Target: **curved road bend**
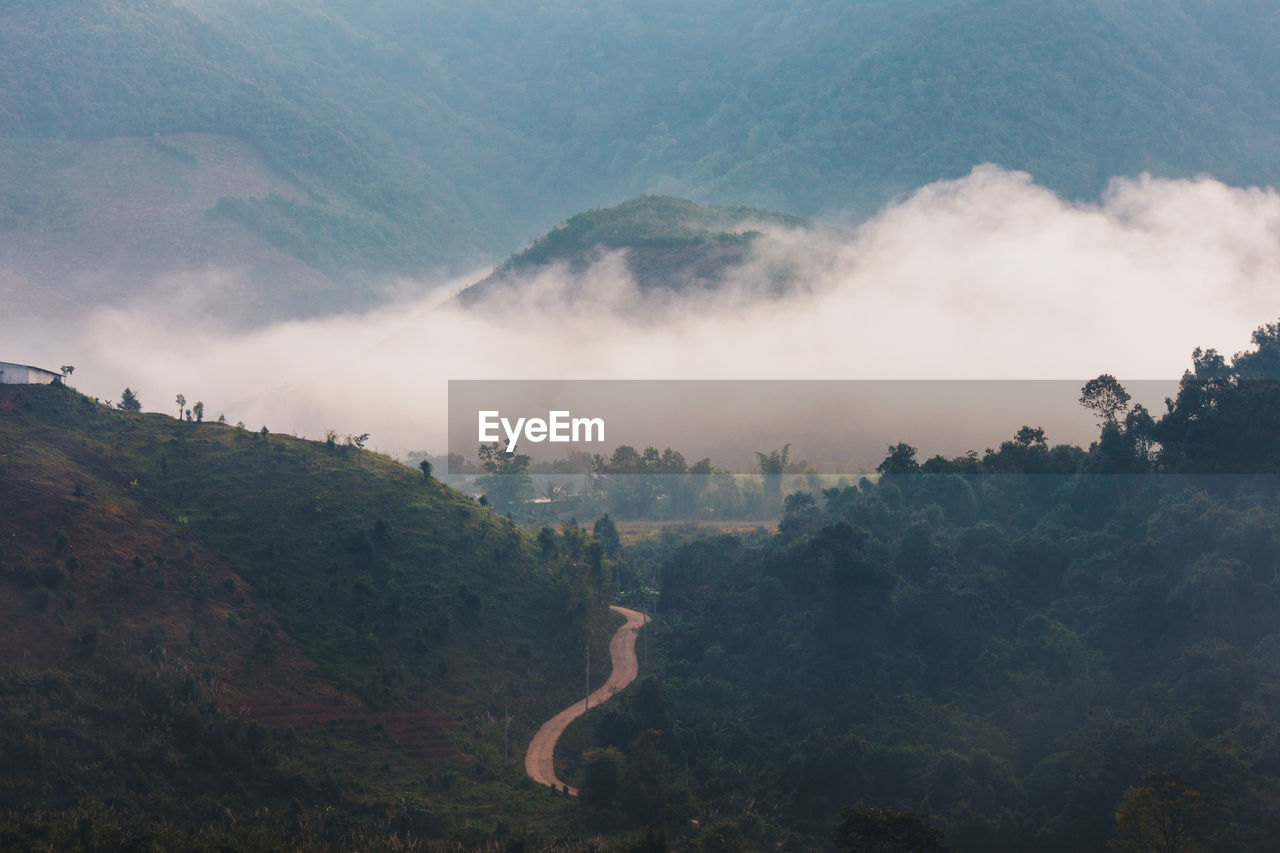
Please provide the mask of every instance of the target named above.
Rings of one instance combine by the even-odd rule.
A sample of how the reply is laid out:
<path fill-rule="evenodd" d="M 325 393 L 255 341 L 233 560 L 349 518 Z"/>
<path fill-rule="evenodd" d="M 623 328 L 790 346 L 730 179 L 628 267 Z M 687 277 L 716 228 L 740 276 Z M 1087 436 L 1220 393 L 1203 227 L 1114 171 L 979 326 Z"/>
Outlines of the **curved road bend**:
<path fill-rule="evenodd" d="M 636 634 L 644 622 L 644 615 L 638 611 L 612 605 L 610 609 L 624 616 L 627 622 L 617 630 L 610 643 L 610 654 L 612 662 L 612 672 L 604 685 L 590 694 L 589 703 L 592 708 L 607 700 L 634 680 L 638 674 L 638 662 L 635 650 Z M 585 713 L 584 701 L 579 701 L 555 716 L 541 727 L 533 738 L 526 755 L 526 772 L 537 783 L 543 786 L 551 785 L 558 791 L 566 788 L 571 795 L 578 796 L 578 790 L 556 778 L 554 766 L 554 750 L 559 738 L 572 721 Z"/>

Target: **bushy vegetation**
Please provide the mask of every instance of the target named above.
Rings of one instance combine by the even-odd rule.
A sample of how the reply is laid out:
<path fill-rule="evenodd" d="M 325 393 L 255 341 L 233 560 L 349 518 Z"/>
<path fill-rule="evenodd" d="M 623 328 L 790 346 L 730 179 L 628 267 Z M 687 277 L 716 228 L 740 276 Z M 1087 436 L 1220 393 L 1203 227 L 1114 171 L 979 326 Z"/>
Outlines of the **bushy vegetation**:
<path fill-rule="evenodd" d="M 606 836 L 621 850 L 853 848 L 1015 850 L 1142 849 L 1151 833 L 1171 829 L 1221 850 L 1263 850 L 1279 830 L 1280 649 L 1273 611 L 1280 602 L 1280 498 L 1273 436 L 1280 434 L 1280 324 L 1267 325 L 1233 358 L 1200 349 L 1161 417 L 1142 411 L 1110 375 L 1086 383 L 1080 398 L 1102 421 L 1091 447 L 1053 446 L 1031 425 L 984 455 L 920 460 L 907 444 L 889 447 L 876 481 L 787 496 L 777 533 L 623 540 L 611 517 L 526 532 L 426 475 L 350 444 L 311 442 L 211 423 L 109 409 L 62 386 L 0 388 L 1 641 L 24 661 L 0 674 L 2 835 L 5 846 L 90 848 L 127 836 L 191 848 L 299 846 L 309 848 L 508 844 Z M 602 611 L 616 589 L 640 607 L 656 581 L 659 621 L 643 639 L 648 677 L 570 727 L 559 772 L 582 787 L 581 803 L 538 789 L 522 775 L 519 754 L 533 728 L 579 693 L 581 642 L 601 661 L 614 623 Z M 759 455 L 762 469 L 784 468 L 785 449 Z"/>
<path fill-rule="evenodd" d="M 503 285 L 518 284 L 520 276 L 531 276 L 555 263 L 565 264 L 571 273 L 581 273 L 599 259 L 602 251 L 626 249 L 626 266 L 637 287 L 642 291 L 711 288 L 723 283 L 748 258 L 760 232 L 756 229 L 769 226 L 797 229 L 810 229 L 814 224 L 797 217 L 746 207 L 704 207 L 682 199 L 665 196 L 641 196 L 614 207 L 577 214 L 498 266 L 490 276 L 463 291 L 458 297 L 463 304 L 475 304 Z M 789 285 L 785 271 L 777 271 L 771 286 L 780 291 Z"/>
<path fill-rule="evenodd" d="M 781 468 L 777 476 L 761 479 L 713 467 L 708 457 L 690 464 L 677 449 L 648 447 L 642 451 L 628 445 L 621 445 L 608 457 L 576 453 L 566 459 L 534 466 L 527 455 L 493 451 L 493 445 L 481 448 L 481 477 L 449 477 L 459 488 L 481 491 L 490 506 L 535 524 L 567 517 L 611 517 L 622 520 L 712 521 L 777 518 L 781 509 Z M 798 480 L 819 479 L 807 462 L 800 461 L 784 469 Z M 533 482 L 537 474 L 541 484 Z"/>
<path fill-rule="evenodd" d="M 792 498 L 776 535 L 754 544 L 729 535 L 688 543 L 661 559 L 660 678 L 597 717 L 588 745 L 621 752 L 614 817 L 621 825 L 680 821 L 690 797 L 705 811 L 734 816 L 736 834 L 749 846 L 772 845 L 790 833 L 825 838 L 846 806 L 931 814 L 946 827 L 946 842 L 960 850 L 1080 850 L 1137 844 L 1158 806 L 1219 850 L 1265 850 L 1280 825 L 1275 747 L 1280 741 L 1280 657 L 1274 612 L 1280 597 L 1280 487 L 1272 473 L 1280 410 L 1274 403 L 1277 325 L 1258 330 L 1254 350 L 1229 359 L 1199 351 L 1167 413 L 1159 421 L 1114 409 L 1091 448 L 1051 447 L 1030 427 L 986 457 L 917 461 L 907 445 L 890 447 L 879 480 Z"/>
<path fill-rule="evenodd" d="M 810 225 L 804 219 L 746 207 L 705 207 L 683 199 L 666 196 L 642 196 L 605 210 L 593 210 L 575 215 L 502 265 L 499 271 L 518 270 L 573 258 L 598 246 L 609 248 L 628 247 L 679 248 L 705 241 L 748 243 L 754 232 L 743 230 L 744 226 L 773 224 L 796 228 Z"/>
<path fill-rule="evenodd" d="M 135 836 L 182 849 L 279 848 L 282 839 L 314 849 L 458 842 L 468 846 L 579 833 L 568 798 L 547 799 L 523 775 L 522 752 L 535 727 L 578 694 L 583 643 L 603 660 L 616 620 L 605 608 L 610 582 L 588 552 L 591 532 L 569 528 L 537 538 L 417 471 L 350 444 L 312 442 L 219 424 L 110 409 L 63 386 L 0 387 L 0 531 L 0 645 L 7 661 L 24 666 L 0 677 L 0 742 L 20 751 L 0 761 L 0 819 L 7 848 L 28 845 L 76 849 L 79 823 L 98 840 Z"/>
<path fill-rule="evenodd" d="M 268 849 L 301 830 L 309 818 L 303 803 L 320 803 L 334 825 L 310 835 L 310 841 L 337 840 L 354 825 L 351 804 L 331 778 L 326 784 L 286 766 L 292 735 L 278 736 L 262 725 L 229 716 L 217 709 L 197 680 L 173 668 L 149 673 L 115 670 L 101 675 L 10 669 L 0 675 L 0 729 L 4 770 L 0 775 L 0 844 L 7 850 L 94 850 L 130 844 L 217 850 L 228 844 L 244 849 Z"/>
<path fill-rule="evenodd" d="M 4 9 L 0 77 L 9 93 L 1 123 L 6 137 L 92 140 L 120 136 L 149 137 L 187 131 L 232 135 L 250 141 L 277 173 L 297 184 L 307 197 L 306 203 L 291 203 L 279 198 L 223 200 L 208 213 L 246 224 L 276 246 L 331 274 L 360 269 L 379 271 L 422 269 L 443 260 L 438 245 L 451 243 L 463 258 L 483 242 L 445 208 L 459 208 L 462 186 L 444 187 L 419 158 L 421 152 L 392 145 L 374 115 L 353 113 L 360 100 L 360 85 L 376 85 L 366 76 L 335 100 L 316 76 L 328 56 L 307 55 L 306 45 L 326 44 L 335 35 L 324 22 L 292 9 L 291 38 L 272 49 L 248 35 L 253 23 L 216 22 L 188 4 L 163 3 L 127 10 L 107 1 L 86 3 L 12 4 Z M 301 60 L 302 73 L 289 73 L 280 66 Z"/>

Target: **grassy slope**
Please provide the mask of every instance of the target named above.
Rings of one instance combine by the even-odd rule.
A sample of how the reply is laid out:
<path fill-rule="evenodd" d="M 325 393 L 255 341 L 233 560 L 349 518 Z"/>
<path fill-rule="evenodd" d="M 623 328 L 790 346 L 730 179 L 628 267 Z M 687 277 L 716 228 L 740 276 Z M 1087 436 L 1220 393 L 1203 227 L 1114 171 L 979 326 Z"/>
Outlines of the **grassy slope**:
<path fill-rule="evenodd" d="M 265 763 L 294 781 L 274 792 L 344 804 L 349 818 L 403 795 L 431 798 L 433 819 L 416 832 L 447 833 L 453 821 L 480 820 L 474 832 L 493 833 L 500 817 L 512 832 L 544 822 L 572 826 L 571 813 L 525 793 L 520 758 L 535 725 L 576 696 L 582 635 L 590 630 L 596 654 L 604 655 L 613 622 L 592 592 L 584 569 L 559 555 L 534 552 L 523 533 L 466 498 L 374 453 L 160 416 L 117 413 L 63 388 L 3 386 L 0 394 L 0 659 L 17 666 L 0 707 L 11 728 L 48 742 L 50 777 L 66 772 L 54 757 L 80 762 L 77 739 L 105 743 L 108 754 L 129 753 L 135 739 L 95 722 L 105 707 L 120 715 L 136 712 L 137 693 L 115 696 L 112 685 L 141 673 L 171 685 L 169 702 L 189 691 L 205 731 L 221 731 L 227 715 L 261 721 L 305 743 L 297 760 L 266 750 Z M 245 819 L 220 785 L 228 779 L 251 790 L 244 803 L 258 803 L 242 767 L 223 768 L 214 791 L 198 778 L 161 774 L 115 795 L 145 818 L 195 819 L 167 806 L 205 795 Z M 44 784 L 45 807 L 66 809 L 117 790 L 116 778 L 98 769 L 60 787 Z M 32 686 L 27 672 L 75 672 L 71 687 Z M 188 766 L 191 746 L 152 732 L 144 739 L 183 757 L 175 765 Z M 76 696 L 27 715 L 19 707 L 52 690 Z M 510 762 L 501 759 L 503 699 L 513 714 Z M 7 793 L 23 790 L 25 761 L 5 783 Z M 86 710 L 60 722 L 54 707 L 78 707 Z M 314 793 L 328 783 L 332 796 Z"/>

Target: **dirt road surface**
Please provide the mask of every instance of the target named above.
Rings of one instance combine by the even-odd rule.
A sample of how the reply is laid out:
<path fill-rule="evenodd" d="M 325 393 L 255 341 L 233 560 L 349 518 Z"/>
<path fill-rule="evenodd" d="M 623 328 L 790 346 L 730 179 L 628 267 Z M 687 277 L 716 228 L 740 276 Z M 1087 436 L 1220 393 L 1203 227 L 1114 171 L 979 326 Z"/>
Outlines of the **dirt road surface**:
<path fill-rule="evenodd" d="M 587 701 L 580 700 L 555 716 L 541 727 L 532 740 L 526 756 L 526 772 L 537 784 L 553 786 L 557 790 L 567 790 L 570 795 L 577 796 L 579 790 L 564 783 L 555 776 L 554 751 L 557 741 L 571 722 L 585 713 L 587 703 L 592 707 L 606 701 L 633 681 L 638 675 L 638 661 L 635 648 L 637 634 L 644 622 L 644 615 L 637 611 L 613 605 L 610 609 L 624 616 L 627 621 L 615 634 L 610 643 L 612 671 L 604 685 L 590 694 Z"/>

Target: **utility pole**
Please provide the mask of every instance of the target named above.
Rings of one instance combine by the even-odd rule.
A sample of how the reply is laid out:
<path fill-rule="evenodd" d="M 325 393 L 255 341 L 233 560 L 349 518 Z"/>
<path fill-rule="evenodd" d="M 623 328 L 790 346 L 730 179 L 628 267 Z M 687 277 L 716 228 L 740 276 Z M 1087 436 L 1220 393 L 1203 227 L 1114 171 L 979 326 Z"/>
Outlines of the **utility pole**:
<path fill-rule="evenodd" d="M 644 662 L 647 671 L 649 665 L 647 647 L 647 636 L 648 632 L 647 630 L 648 618 L 647 612 L 643 614 L 642 626 L 644 645 Z"/>
<path fill-rule="evenodd" d="M 647 625 L 649 620 L 647 611 L 644 615 L 644 644 L 645 666 L 647 671 L 649 664 L 648 655 L 647 634 L 648 636 Z M 656 606 L 657 594 L 656 590 L 650 590 L 651 602 L 650 610 L 656 611 Z"/>
<path fill-rule="evenodd" d="M 589 645 L 586 648 L 586 697 L 584 711 L 589 711 L 590 689 L 590 650 Z"/>

